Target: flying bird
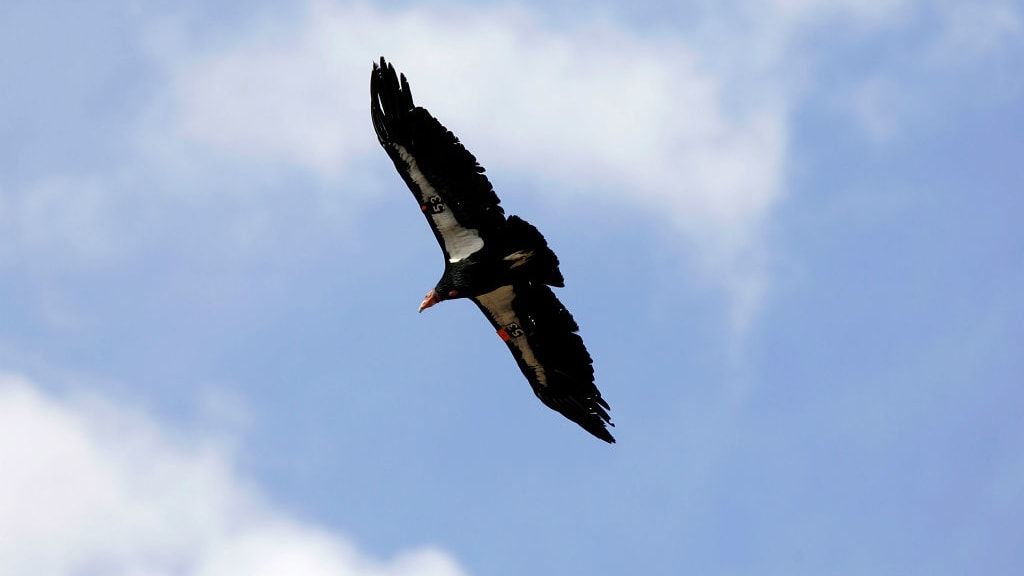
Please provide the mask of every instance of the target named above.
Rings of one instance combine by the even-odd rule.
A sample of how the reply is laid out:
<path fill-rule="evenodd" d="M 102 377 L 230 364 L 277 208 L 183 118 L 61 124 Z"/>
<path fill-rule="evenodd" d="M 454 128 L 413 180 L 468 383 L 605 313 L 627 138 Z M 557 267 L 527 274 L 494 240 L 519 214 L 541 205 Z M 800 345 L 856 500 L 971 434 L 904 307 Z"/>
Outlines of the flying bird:
<path fill-rule="evenodd" d="M 444 272 L 434 288 L 428 292 L 419 307 L 421 311 L 445 300 L 468 298 L 478 306 L 512 354 L 539 400 L 597 437 L 611 444 L 609 406 L 595 385 L 592 361 L 578 332 L 578 325 L 550 288 L 565 286 L 557 258 L 537 228 L 515 215 L 506 217 L 499 200 L 476 158 L 462 146 L 459 140 L 424 108 L 415 106 L 406 77 L 397 75 L 393 66 L 382 58 L 374 64 L 370 82 L 372 122 L 379 141 L 414 196 L 444 254 Z"/>

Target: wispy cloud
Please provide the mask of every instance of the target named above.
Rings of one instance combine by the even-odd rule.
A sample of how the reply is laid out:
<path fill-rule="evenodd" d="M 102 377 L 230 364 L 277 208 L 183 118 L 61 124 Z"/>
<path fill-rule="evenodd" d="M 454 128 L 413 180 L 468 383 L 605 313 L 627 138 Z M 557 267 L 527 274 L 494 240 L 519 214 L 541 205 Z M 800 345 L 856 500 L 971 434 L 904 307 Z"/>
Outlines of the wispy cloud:
<path fill-rule="evenodd" d="M 234 255 L 306 226 L 280 221 L 282 213 L 327 219 L 352 217 L 371 195 L 395 183 L 375 181 L 372 167 L 386 164 L 368 124 L 367 70 L 372 59 L 385 54 L 410 76 L 415 96 L 463 139 L 496 177 L 526 175 L 537 198 L 554 198 L 556 207 L 599 197 L 603 204 L 653 214 L 665 223 L 700 279 L 726 294 L 732 326 L 738 334 L 755 318 L 771 285 L 773 251 L 764 234 L 786 193 L 787 170 L 791 163 L 790 134 L 801 102 L 812 85 L 817 56 L 804 45 L 809 33 L 837 24 L 860 31 L 898 29 L 924 8 L 912 0 L 845 1 L 779 0 L 765 4 L 726 3 L 704 6 L 683 35 L 628 29 L 598 11 L 567 26 L 549 24 L 539 10 L 496 6 L 379 8 L 368 4 L 316 1 L 284 13 L 263 12 L 241 21 L 232 32 L 205 39 L 183 19 L 153 18 L 144 33 L 154 74 L 161 84 L 134 121 L 135 144 L 118 167 L 94 168 L 87 179 L 50 174 L 34 183 L 6 189 L 0 204 L 0 264 L 38 252 L 94 263 L 138 248 L 139 242 L 118 235 L 158 237 L 171 219 L 189 219 L 192 236 L 219 233 Z M 1021 33 L 1019 11 L 1003 0 L 989 0 L 971 11 L 946 2 L 939 6 L 943 50 L 961 55 L 987 53 Z M 897 105 L 914 106 L 901 77 L 869 72 L 840 104 L 878 141 L 899 132 Z M 307 184 L 276 193 L 288 179 Z M 305 210 L 280 210 L 304 202 Z M 510 195 L 498 179 L 499 193 Z"/>
<path fill-rule="evenodd" d="M 0 264 L 12 263 L 25 258 L 44 259 L 52 263 L 88 265 L 106 261 L 117 256 L 116 231 L 106 228 L 107 216 L 116 211 L 117 197 L 110 193 L 107 182 L 79 177 L 53 176 L 39 179 L 17 193 L 0 193 L 0 225 L 5 231 L 0 233 Z"/>
<path fill-rule="evenodd" d="M 36 384 L 19 376 L 0 375 L 0 457 L 6 471 L 0 477 L 0 575 L 45 574 L 180 574 L 194 576 L 297 573 L 318 576 L 383 576 L 405 574 L 456 576 L 464 573 L 448 553 L 434 548 L 412 549 L 384 562 L 359 551 L 345 536 L 293 517 L 273 507 L 233 465 L 224 443 L 208 438 L 184 437 L 143 413 L 97 397 L 64 397 L 45 392 Z"/>
<path fill-rule="evenodd" d="M 543 194 L 570 194 L 573 200 L 585 201 L 588 195 L 611 196 L 624 207 L 662 214 L 676 229 L 708 279 L 731 292 L 738 324 L 753 313 L 763 285 L 763 267 L 754 263 L 760 227 L 780 198 L 787 139 L 785 110 L 774 89 L 761 89 L 739 99 L 730 94 L 729 74 L 702 58 L 696 47 L 676 38 L 647 37 L 595 20 L 557 31 L 546 26 L 538 16 L 525 10 L 494 8 L 458 12 L 417 9 L 392 10 L 314 2 L 302 16 L 257 26 L 215 49 L 188 49 L 169 59 L 178 128 L 183 139 L 216 153 L 271 164 L 291 164 L 332 179 L 358 172 L 359 161 L 379 152 L 367 125 L 367 68 L 378 55 L 385 54 L 410 76 L 414 94 L 469 145 L 492 171 L 530 174 Z"/>
<path fill-rule="evenodd" d="M 956 64 L 966 64 L 1004 49 L 1009 44 L 1017 43 L 1018 49 L 1024 41 L 1024 26 L 1019 3 L 1003 0 L 988 0 L 979 2 L 966 3 L 956 2 L 944 2 L 939 15 L 942 30 L 935 47 L 936 56 L 944 61 Z"/>
<path fill-rule="evenodd" d="M 1010 97 L 1021 89 L 1017 71 L 1024 48 L 1024 28 L 1019 6 L 1005 0 L 982 0 L 968 4 L 948 1 L 930 3 L 902 2 L 902 8 L 894 13 L 885 26 L 876 27 L 871 37 L 876 45 L 896 47 L 882 54 L 859 74 L 849 74 L 832 86 L 821 86 L 814 92 L 828 100 L 875 144 L 888 145 L 922 122 L 931 123 L 959 101 L 978 106 Z M 982 90 L 973 89 L 980 83 L 985 83 Z"/>

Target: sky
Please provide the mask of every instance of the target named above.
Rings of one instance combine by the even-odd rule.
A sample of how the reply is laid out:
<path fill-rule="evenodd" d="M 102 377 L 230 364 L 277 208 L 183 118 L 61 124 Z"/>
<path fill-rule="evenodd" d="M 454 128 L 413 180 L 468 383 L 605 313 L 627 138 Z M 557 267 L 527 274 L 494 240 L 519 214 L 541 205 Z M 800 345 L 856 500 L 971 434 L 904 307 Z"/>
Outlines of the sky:
<path fill-rule="evenodd" d="M 303 574 L 323 576 L 583 574 L 1018 574 L 1024 567 L 1024 353 L 1024 195 L 1024 4 L 1006 0 L 777 0 L 761 2 L 344 2 L 6 2 L 0 8 L 0 477 L 0 575 L 154 575 Z M 540 404 L 475 305 L 455 300 L 417 314 L 416 305 L 441 274 L 441 251 L 373 133 L 368 114 L 370 63 L 383 54 L 408 76 L 415 99 L 458 135 L 483 164 L 506 209 L 538 226 L 559 256 L 567 286 L 557 292 L 581 326 L 603 395 L 611 405 L 618 444 L 607 446 Z"/>

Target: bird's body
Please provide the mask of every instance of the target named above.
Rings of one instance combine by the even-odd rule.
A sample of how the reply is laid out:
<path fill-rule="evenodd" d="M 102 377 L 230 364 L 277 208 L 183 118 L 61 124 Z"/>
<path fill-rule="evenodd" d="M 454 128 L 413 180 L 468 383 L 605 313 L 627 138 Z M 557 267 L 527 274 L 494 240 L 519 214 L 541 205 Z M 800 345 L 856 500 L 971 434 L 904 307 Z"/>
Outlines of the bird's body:
<path fill-rule="evenodd" d="M 549 288 L 564 286 L 558 260 L 536 228 L 515 215 L 506 218 L 498 198 L 475 158 L 460 144 L 457 138 L 422 108 L 414 106 L 407 80 L 382 58 L 371 75 L 371 116 L 378 139 L 415 197 L 445 255 L 445 267 L 441 278 L 421 303 L 420 311 L 446 299 L 467 298 L 473 300 L 493 325 L 498 335 L 507 345 L 539 399 L 597 437 L 611 443 L 609 408 L 594 384 L 592 361 L 581 339 L 576 322 Z"/>

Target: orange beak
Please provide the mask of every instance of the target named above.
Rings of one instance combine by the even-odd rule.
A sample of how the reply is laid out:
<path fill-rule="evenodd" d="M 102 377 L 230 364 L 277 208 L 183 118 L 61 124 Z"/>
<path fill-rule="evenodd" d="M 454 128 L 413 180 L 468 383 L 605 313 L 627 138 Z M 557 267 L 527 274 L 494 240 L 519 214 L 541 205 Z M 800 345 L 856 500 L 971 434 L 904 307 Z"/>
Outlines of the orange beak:
<path fill-rule="evenodd" d="M 425 297 L 421 303 L 419 307 L 419 313 L 426 309 L 434 305 L 440 301 L 437 296 L 434 290 L 430 290 Z"/>

